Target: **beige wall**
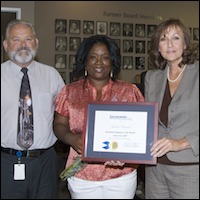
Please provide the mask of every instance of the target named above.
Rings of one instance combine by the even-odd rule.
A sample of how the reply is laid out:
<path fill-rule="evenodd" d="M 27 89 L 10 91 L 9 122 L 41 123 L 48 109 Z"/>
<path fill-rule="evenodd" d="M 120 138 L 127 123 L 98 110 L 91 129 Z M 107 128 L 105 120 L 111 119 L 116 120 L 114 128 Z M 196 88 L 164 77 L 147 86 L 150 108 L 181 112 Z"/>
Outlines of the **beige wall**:
<path fill-rule="evenodd" d="M 34 24 L 35 12 L 35 2 L 33 1 L 1 1 L 1 7 L 8 7 L 21 8 L 21 18 L 23 19 L 27 19 L 25 20 L 29 21 Z"/>
<path fill-rule="evenodd" d="M 39 47 L 38 57 L 41 62 L 54 66 L 55 60 L 55 54 L 60 52 L 55 52 L 55 37 L 57 36 L 55 33 L 55 19 L 67 19 L 67 25 L 69 25 L 69 19 L 77 20 L 81 20 L 81 26 L 83 20 L 90 20 L 94 21 L 96 27 L 96 21 L 108 21 L 108 28 L 110 22 L 120 22 L 121 24 L 127 22 L 135 24 L 137 23 L 146 24 L 156 24 L 160 23 L 161 19 L 165 19 L 169 17 L 177 17 L 183 20 L 190 28 L 199 27 L 199 1 L 121 1 L 45 1 L 7 1 L 1 1 L 1 6 L 5 6 L 18 7 L 22 8 L 22 18 L 30 21 L 35 24 L 37 35 L 39 39 L 40 49 Z M 135 70 L 133 67 L 133 70 L 121 70 L 120 77 L 122 79 L 133 83 L 135 75 L 140 73 L 145 70 Z M 71 69 L 67 68 L 59 71 L 66 71 L 66 77 L 68 83 L 69 81 L 69 77 L 68 75 Z M 75 53 L 68 50 L 62 53 L 67 55 L 67 66 L 69 59 L 69 54 L 73 54 Z M 148 69 L 148 54 L 144 54 L 146 61 L 145 71 Z M 70 36 L 75 36 L 69 34 L 68 29 L 66 35 L 69 41 Z M 78 37 L 82 39 L 86 36 L 81 33 Z M 121 36 L 113 38 L 124 40 L 125 38 Z M 133 60 L 135 60 L 135 53 L 127 54 L 133 56 Z M 146 41 L 150 40 L 147 38 L 142 38 Z M 133 41 L 134 42 L 136 38 L 132 36 Z M 124 55 L 123 51 L 121 55 Z"/>

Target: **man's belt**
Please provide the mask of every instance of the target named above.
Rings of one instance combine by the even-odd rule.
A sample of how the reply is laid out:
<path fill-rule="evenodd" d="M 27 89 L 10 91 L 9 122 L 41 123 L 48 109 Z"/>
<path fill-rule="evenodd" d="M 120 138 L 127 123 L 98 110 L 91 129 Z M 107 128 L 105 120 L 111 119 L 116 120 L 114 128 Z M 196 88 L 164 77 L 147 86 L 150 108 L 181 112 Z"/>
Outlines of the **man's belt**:
<path fill-rule="evenodd" d="M 22 154 L 20 155 L 28 158 L 33 158 L 38 157 L 50 149 L 51 147 L 46 149 L 42 149 L 30 150 L 19 150 L 8 148 L 1 147 L 1 152 L 6 153 L 8 154 L 17 156 L 18 153 Z"/>

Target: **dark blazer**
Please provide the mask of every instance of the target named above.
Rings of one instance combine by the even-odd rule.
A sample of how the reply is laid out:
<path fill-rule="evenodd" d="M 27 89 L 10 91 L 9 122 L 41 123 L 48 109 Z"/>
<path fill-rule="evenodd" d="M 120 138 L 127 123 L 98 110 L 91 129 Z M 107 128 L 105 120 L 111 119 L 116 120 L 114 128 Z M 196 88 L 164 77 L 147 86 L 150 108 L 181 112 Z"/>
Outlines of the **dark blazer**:
<path fill-rule="evenodd" d="M 171 152 L 167 153 L 168 159 L 175 162 L 190 163 L 194 163 L 199 162 L 199 60 L 195 64 L 187 65 L 183 76 L 179 86 L 176 92 L 173 97 L 168 109 L 168 128 L 159 120 L 158 134 L 158 138 L 162 138 L 165 137 L 175 139 L 180 139 L 185 137 L 190 144 L 191 148 L 177 152 Z M 167 67 L 163 70 L 150 70 L 146 73 L 145 78 L 145 100 L 151 102 L 159 102 L 159 112 L 161 107 L 162 101 L 166 86 L 167 80 Z"/>

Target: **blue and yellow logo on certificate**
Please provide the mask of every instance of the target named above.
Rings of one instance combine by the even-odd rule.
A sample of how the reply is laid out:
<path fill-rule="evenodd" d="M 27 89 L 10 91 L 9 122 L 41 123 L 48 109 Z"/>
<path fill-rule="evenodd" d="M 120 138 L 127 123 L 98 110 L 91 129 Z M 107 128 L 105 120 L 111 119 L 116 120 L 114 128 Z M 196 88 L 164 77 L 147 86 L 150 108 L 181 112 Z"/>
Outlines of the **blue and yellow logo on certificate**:
<path fill-rule="evenodd" d="M 112 142 L 106 141 L 102 143 L 106 146 L 103 146 L 104 149 L 109 149 L 114 150 L 118 148 L 118 143 L 114 141 Z"/>

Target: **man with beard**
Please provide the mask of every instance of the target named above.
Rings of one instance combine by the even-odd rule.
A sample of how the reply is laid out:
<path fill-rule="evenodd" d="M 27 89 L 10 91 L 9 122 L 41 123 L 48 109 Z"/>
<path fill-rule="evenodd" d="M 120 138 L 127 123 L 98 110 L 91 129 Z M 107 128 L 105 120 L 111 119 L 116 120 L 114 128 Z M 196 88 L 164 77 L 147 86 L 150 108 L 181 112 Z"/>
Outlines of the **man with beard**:
<path fill-rule="evenodd" d="M 64 85 L 63 79 L 55 68 L 38 62 L 34 60 L 38 49 L 38 40 L 35 33 L 34 27 L 28 22 L 20 20 L 14 20 L 7 25 L 5 37 L 3 44 L 4 48 L 8 55 L 10 60 L 1 64 L 1 150 L 1 198 L 6 199 L 57 199 L 58 180 L 57 155 L 53 147 L 57 139 L 52 129 L 52 122 L 54 114 L 54 99 Z M 21 69 L 28 69 L 27 73 L 31 89 L 31 100 L 33 115 L 33 121 L 32 128 L 34 137 L 30 147 L 24 147 L 19 145 L 17 140 L 18 130 L 18 114 L 22 112 L 26 107 L 19 103 L 25 102 L 25 99 L 19 98 L 20 89 L 23 73 Z M 29 102 L 24 113 L 28 120 L 32 113 L 28 112 Z M 29 120 L 23 122 L 22 130 L 24 130 L 24 125 L 29 124 Z"/>

